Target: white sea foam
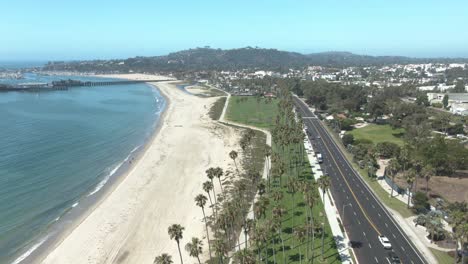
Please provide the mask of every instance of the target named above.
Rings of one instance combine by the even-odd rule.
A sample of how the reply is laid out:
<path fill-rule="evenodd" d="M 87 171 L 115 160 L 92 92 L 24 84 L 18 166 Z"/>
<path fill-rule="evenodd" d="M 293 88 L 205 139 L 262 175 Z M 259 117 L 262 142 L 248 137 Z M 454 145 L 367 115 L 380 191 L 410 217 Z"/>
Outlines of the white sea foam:
<path fill-rule="evenodd" d="M 73 208 L 77 206 L 78 206 L 79 202 L 77 202 L 73 204 L 72 207 Z"/>
<path fill-rule="evenodd" d="M 12 264 L 18 264 L 25 260 L 28 256 L 29 256 L 47 240 L 49 236 L 46 236 L 37 243 L 35 244 L 28 250 L 16 259 Z"/>
<path fill-rule="evenodd" d="M 130 155 L 124 160 L 124 161 L 120 163 L 115 167 L 110 172 L 102 181 L 97 184 L 94 190 L 87 195 L 87 197 L 91 196 L 100 191 L 105 185 L 108 181 L 112 175 L 114 175 L 117 171 L 123 164 L 125 162 L 129 159 Z M 137 146 L 136 150 L 138 148 Z"/>

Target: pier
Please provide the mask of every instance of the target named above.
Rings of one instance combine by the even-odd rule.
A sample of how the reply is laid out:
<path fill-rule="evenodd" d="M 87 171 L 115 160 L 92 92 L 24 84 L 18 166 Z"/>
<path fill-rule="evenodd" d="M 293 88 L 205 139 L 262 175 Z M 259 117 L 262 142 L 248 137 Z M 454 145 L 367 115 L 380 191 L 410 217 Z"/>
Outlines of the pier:
<path fill-rule="evenodd" d="M 88 81 L 72 80 L 70 79 L 68 80 L 53 81 L 52 83 L 27 83 L 12 85 L 4 85 L 0 84 L 0 92 L 21 91 L 28 91 L 35 92 L 57 90 L 66 90 L 73 87 L 85 87 L 100 86 L 123 85 L 134 84 L 152 82 L 156 82 L 173 81 L 172 79 L 154 80 L 129 80 L 107 81 Z"/>

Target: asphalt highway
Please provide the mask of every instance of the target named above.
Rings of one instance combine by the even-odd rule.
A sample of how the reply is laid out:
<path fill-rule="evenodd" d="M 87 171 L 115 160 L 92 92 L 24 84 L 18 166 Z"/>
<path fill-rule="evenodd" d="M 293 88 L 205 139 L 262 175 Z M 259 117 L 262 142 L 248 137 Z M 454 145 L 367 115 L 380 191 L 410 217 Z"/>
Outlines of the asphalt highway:
<path fill-rule="evenodd" d="M 427 263 L 389 213 L 359 175 L 354 170 L 321 122 L 300 99 L 293 97 L 297 113 L 301 116 L 306 127 L 308 136 L 314 147 L 314 151 L 322 153 L 323 161 L 321 165 L 322 171 L 330 176 L 332 182 L 330 190 L 344 225 L 355 255 L 360 264 L 375 263 L 385 264 L 390 262 L 389 255 L 391 251 L 400 258 L 402 263 L 420 264 Z M 392 245 L 392 250 L 384 249 L 377 237 L 382 234 L 389 239 Z"/>

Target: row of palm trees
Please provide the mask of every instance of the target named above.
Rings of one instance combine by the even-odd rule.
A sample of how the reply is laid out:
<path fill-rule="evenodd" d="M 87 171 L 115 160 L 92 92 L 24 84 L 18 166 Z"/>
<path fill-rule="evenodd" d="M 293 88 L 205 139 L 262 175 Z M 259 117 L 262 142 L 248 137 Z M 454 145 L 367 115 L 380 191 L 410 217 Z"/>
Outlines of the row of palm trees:
<path fill-rule="evenodd" d="M 239 153 L 233 149 L 228 155 L 233 161 L 236 173 L 224 172 L 222 168 L 218 167 L 213 167 L 209 168 L 205 171 L 207 179 L 202 185 L 203 193 L 196 195 L 194 199 L 196 206 L 201 208 L 205 225 L 206 237 L 208 248 L 210 263 L 224 263 L 228 254 L 235 246 L 240 247 L 238 240 L 238 234 L 243 230 L 248 230 L 253 225 L 251 221 L 247 221 L 245 217 L 248 211 L 249 204 L 256 192 L 263 194 L 267 186 L 261 180 L 260 173 L 249 165 L 254 147 L 253 139 L 257 136 L 253 130 L 249 129 L 243 133 L 239 143 L 242 152 L 243 162 L 242 167 L 238 162 Z M 185 245 L 185 250 L 200 263 L 203 252 L 203 243 L 201 239 L 195 237 Z M 177 224 L 173 224 L 168 229 L 168 233 L 171 239 L 176 241 L 179 253 L 181 263 L 183 263 L 182 254 L 180 244 L 183 237 L 184 227 Z M 160 264 L 172 263 L 172 257 L 165 253 L 156 257 L 154 262 Z M 215 180 L 217 177 L 219 186 L 220 193 L 216 193 L 215 186 Z M 205 210 L 211 206 L 211 215 Z M 228 177 L 232 178 L 231 182 L 224 180 Z M 267 147 L 264 152 L 268 152 Z"/>
<path fill-rule="evenodd" d="M 276 147 L 274 151 L 270 149 L 265 152 L 265 158 L 271 158 L 272 164 L 271 172 L 267 176 L 267 191 L 254 205 L 254 216 L 252 229 L 244 230 L 245 233 L 249 232 L 251 250 L 245 249 L 236 253 L 235 258 L 240 263 L 254 263 L 249 261 L 253 260 L 254 251 L 257 256 L 257 263 L 268 263 L 268 258 L 273 257 L 273 263 L 288 263 L 290 257 L 286 251 L 285 240 L 291 245 L 299 249 L 299 263 L 303 262 L 303 253 L 305 253 L 304 261 L 313 262 L 315 258 L 315 239 L 318 234 L 322 234 L 321 259 L 324 260 L 325 236 L 325 227 L 314 215 L 314 209 L 319 200 L 317 186 L 323 190 L 323 196 L 330 186 L 331 182 L 329 176 L 324 176 L 316 182 L 302 175 L 305 155 L 302 142 L 304 137 L 302 120 L 296 120 L 293 110 L 292 98 L 286 93 L 278 105 L 278 112 L 272 132 L 273 141 Z M 299 202 L 306 204 L 306 217 L 297 221 L 300 217 L 296 214 L 297 196 L 298 191 L 303 195 Z M 288 239 L 284 235 L 284 224 L 287 220 L 292 222 L 292 234 Z M 289 193 L 292 206 L 288 209 L 288 203 L 285 198 Z M 279 250 L 275 247 L 278 242 L 280 246 Z M 305 252 L 301 252 L 305 243 Z M 269 252 L 273 251 L 270 257 Z"/>

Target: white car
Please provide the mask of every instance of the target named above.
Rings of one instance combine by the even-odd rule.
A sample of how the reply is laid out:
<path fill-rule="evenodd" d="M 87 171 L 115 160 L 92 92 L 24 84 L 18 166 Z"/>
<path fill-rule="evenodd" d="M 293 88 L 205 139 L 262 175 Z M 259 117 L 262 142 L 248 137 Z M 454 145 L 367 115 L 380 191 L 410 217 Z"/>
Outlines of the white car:
<path fill-rule="evenodd" d="M 380 242 L 386 250 L 387 249 L 391 249 L 392 247 L 391 243 L 390 242 L 387 237 L 380 235 L 382 236 L 378 236 L 378 238 Z"/>

